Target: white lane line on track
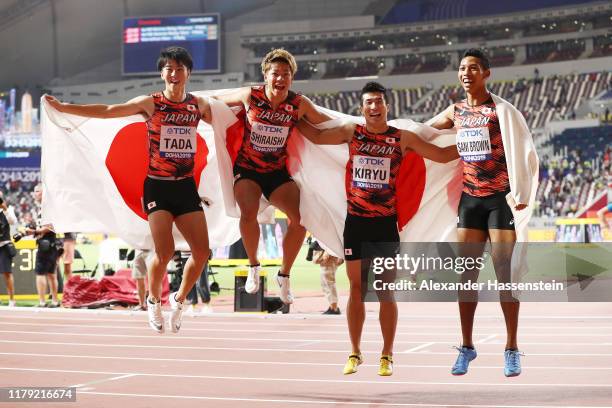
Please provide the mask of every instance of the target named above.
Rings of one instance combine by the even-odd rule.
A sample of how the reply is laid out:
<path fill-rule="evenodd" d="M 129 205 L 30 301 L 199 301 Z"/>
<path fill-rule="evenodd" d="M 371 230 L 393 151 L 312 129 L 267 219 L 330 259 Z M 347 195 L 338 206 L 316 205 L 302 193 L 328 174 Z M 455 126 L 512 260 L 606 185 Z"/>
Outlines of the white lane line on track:
<path fill-rule="evenodd" d="M 207 379 L 212 380 L 247 381 L 301 382 L 310 383 L 366 384 L 387 385 L 417 385 L 458 386 L 462 387 L 471 386 L 512 387 L 525 387 L 538 388 L 549 387 L 580 388 L 584 387 L 593 388 L 612 388 L 612 384 L 568 383 L 522 383 L 511 381 L 512 382 L 505 381 L 496 383 L 492 382 L 478 382 L 434 381 L 430 382 L 426 381 L 397 381 L 384 379 L 374 380 L 348 380 L 332 378 L 323 379 L 317 378 L 252 377 L 240 376 L 222 376 L 177 374 L 142 373 L 108 372 L 98 371 L 47 369 L 33 368 L 29 369 L 21 368 L 12 368 L 0 367 L 0 370 L 23 371 L 80 373 L 93 374 L 116 375 L 128 375 L 149 377 Z"/>
<path fill-rule="evenodd" d="M 103 383 L 136 376 L 139 374 L 133 373 L 131 374 L 126 374 L 113 377 L 104 379 L 96 380 L 85 383 L 72 385 L 68 387 L 70 387 L 81 388 L 90 386 L 90 385 Z"/>
<path fill-rule="evenodd" d="M 307 341 L 302 343 L 298 343 L 295 347 L 295 348 L 299 348 L 307 346 L 321 343 L 321 341 L 317 340 L 313 340 L 315 341 Z"/>
<path fill-rule="evenodd" d="M 322 322 L 314 323 L 303 322 L 299 323 L 292 323 L 291 320 L 282 322 L 277 321 L 259 322 L 248 321 L 242 322 L 213 320 L 207 316 L 201 316 L 197 317 L 185 316 L 183 320 L 192 325 L 202 325 L 207 324 L 216 328 L 223 325 L 236 326 L 241 325 L 258 327 L 257 331 L 261 331 L 261 326 L 263 323 L 280 324 L 284 327 L 337 327 L 346 328 L 346 323 L 331 324 Z M 113 319 L 97 318 L 79 318 L 72 316 L 27 316 L 3 315 L 1 319 L 17 320 L 32 319 L 48 321 L 58 321 L 63 322 L 67 320 L 74 322 L 78 321 L 93 322 L 111 322 L 116 328 L 133 326 L 123 326 L 117 323 L 132 323 L 141 325 L 146 323 L 145 314 L 142 314 L 143 319 L 123 319 L 123 315 L 116 315 Z M 593 330 L 612 329 L 612 326 L 590 326 L 586 321 L 585 324 L 578 326 L 554 326 L 538 325 L 534 326 L 526 325 L 521 325 L 521 331 L 534 329 L 537 330 L 580 330 L 589 329 Z M 448 328 L 457 329 L 459 324 L 401 324 L 402 318 L 400 318 L 400 323 L 397 328 L 408 328 L 415 329 L 420 328 L 443 329 Z M 485 325 L 479 325 L 479 329 L 484 329 L 505 330 L 505 325 L 500 325 L 491 326 Z M 332 316 L 328 316 L 328 320 L 341 320 L 340 318 L 336 319 Z M 209 326 L 202 330 L 210 330 Z"/>
<path fill-rule="evenodd" d="M 94 332 L 90 333 L 60 332 L 36 331 L 0 330 L 0 333 L 21 334 L 33 334 L 65 336 L 90 337 L 123 338 L 143 338 L 147 339 L 156 338 L 170 341 L 191 340 L 213 340 L 243 342 L 245 341 L 260 342 L 312 342 L 312 344 L 319 343 L 346 343 L 346 339 L 304 339 L 297 336 L 294 338 L 280 338 L 228 337 L 194 336 L 175 335 L 162 337 L 152 333 L 148 335 L 136 335 L 101 333 Z M 522 345 L 559 345 L 582 346 L 612 346 L 612 342 L 607 343 L 603 342 L 521 342 Z M 422 341 L 395 340 L 394 344 L 422 344 Z M 381 340 L 362 340 L 361 343 L 368 343 L 379 344 Z M 456 341 L 439 341 L 438 344 L 456 344 Z M 486 343 L 482 345 L 498 345 L 503 343 L 497 342 L 495 343 Z M 149 333 L 152 330 L 148 329 Z"/>
<path fill-rule="evenodd" d="M 88 324 L 54 323 L 41 322 L 37 323 L 11 322 L 9 326 L 54 327 L 98 328 L 101 329 L 112 329 L 116 331 L 120 329 L 150 331 L 150 329 L 144 321 L 129 325 L 104 325 Z M 401 335 L 412 336 L 424 336 L 428 335 L 443 336 L 456 336 L 457 332 L 437 332 L 412 331 L 408 332 L 400 332 L 396 333 L 396 337 Z M 580 333 L 563 333 L 555 336 L 568 337 L 611 337 L 612 333 L 590 334 L 584 332 L 585 327 L 575 328 L 584 331 Z M 214 327 L 214 333 L 262 333 L 261 326 L 257 329 L 231 329 Z M 342 327 L 346 330 L 308 330 L 308 334 L 336 334 L 347 335 L 346 325 Z M 525 328 L 521 326 L 521 337 L 551 337 L 550 332 L 551 328 L 546 328 L 550 331 L 546 333 L 524 333 Z M 188 325 L 181 328 L 181 332 L 211 332 L 211 327 L 199 328 L 189 327 L 189 321 Z M 267 328 L 263 330 L 267 333 L 275 333 L 292 334 L 303 333 L 302 331 L 294 330 L 280 330 Z M 473 333 L 477 336 L 491 336 L 492 339 L 497 334 L 480 333 Z M 376 331 L 372 330 L 364 333 L 364 335 L 381 335 Z M 452 327 L 460 330 L 456 325 Z M 234 322 L 231 326 L 237 326 Z M 563 330 L 569 330 L 565 326 Z M 506 329 L 500 327 L 497 329 Z"/>
<path fill-rule="evenodd" d="M 148 328 L 149 335 L 136 335 L 104 333 L 99 333 L 95 332 L 89 333 L 65 332 L 35 331 L 4 330 L 0 330 L 0 333 L 23 334 L 42 334 L 47 336 L 51 335 L 66 336 L 89 337 L 124 338 L 138 338 L 149 339 L 153 338 L 171 341 L 181 341 L 178 339 L 189 340 L 210 340 L 233 341 L 242 342 L 246 341 L 261 342 L 293 342 L 346 343 L 348 339 L 306 339 L 296 336 L 293 338 L 283 338 L 269 337 L 265 338 L 245 337 L 223 337 L 201 336 L 186 336 L 182 335 L 161 336 L 153 334 Z M 422 341 L 410 341 L 396 340 L 395 344 L 401 343 L 410 344 L 422 344 Z M 379 344 L 381 340 L 362 340 L 361 343 L 372 343 Z M 569 343 L 573 345 L 578 343 Z M 455 342 L 447 342 L 450 344 Z M 297 334 L 304 334 L 302 333 L 294 333 Z"/>
<path fill-rule="evenodd" d="M 338 363 L 326 363 L 295 361 L 261 361 L 239 360 L 202 359 L 169 358 L 147 357 L 141 357 L 85 355 L 67 354 L 59 354 L 14 352 L 0 352 L 0 355 L 11 356 L 54 358 L 90 359 L 109 360 L 154 361 L 167 362 L 165 361 L 185 362 L 206 363 L 229 364 L 251 364 L 288 365 L 319 366 L 341 366 L 344 364 Z M 523 365 L 524 368 L 534 369 L 555 370 L 583 370 L 606 371 L 612 371 L 612 367 L 591 367 L 579 366 L 573 367 L 539 366 Z M 448 364 L 442 365 L 397 364 L 393 364 L 397 367 L 422 368 L 441 368 L 448 369 Z M 502 366 L 482 366 L 476 365 L 473 369 L 498 369 Z M 370 364 L 363 364 L 362 366 L 366 366 L 378 367 L 378 365 Z M 448 353 L 454 355 L 455 353 Z"/>
<path fill-rule="evenodd" d="M 10 308 L 7 306 L 0 306 L 0 317 L 15 315 L 15 313 L 24 313 L 44 315 L 49 314 L 78 314 L 138 316 L 146 316 L 146 312 L 135 312 L 124 310 L 77 309 L 56 308 L 46 309 L 38 309 L 34 312 L 31 307 L 20 307 Z M 290 314 L 257 314 L 247 313 L 243 314 L 232 312 L 219 313 L 215 312 L 214 314 L 201 317 L 207 319 L 224 318 L 242 319 L 249 320 L 278 320 L 282 321 L 293 320 L 317 320 L 324 321 L 343 320 L 344 317 L 329 316 L 318 313 Z M 612 315 L 595 315 L 591 314 L 587 315 L 558 315 L 547 314 L 543 315 L 521 315 L 521 320 L 596 320 L 600 319 L 607 320 L 612 320 Z M 441 314 L 420 314 L 417 316 L 403 316 L 401 320 L 442 320 L 447 319 L 458 320 L 458 314 L 447 315 Z M 496 313 L 491 315 L 478 315 L 478 320 L 487 319 L 499 320 L 501 315 Z M 367 312 L 366 319 L 378 320 L 378 312 Z M 9 313 L 3 314 L 4 310 Z"/>
<path fill-rule="evenodd" d="M 89 346 L 102 347 L 133 348 L 166 349 L 208 350 L 239 352 L 250 351 L 257 352 L 295 352 L 295 348 L 258 348 L 236 347 L 223 347 L 189 346 L 155 345 L 129 344 L 86 343 L 62 342 L 38 341 L 12 340 L 0 340 L 0 343 L 35 344 L 48 345 L 65 345 L 91 347 Z M 539 353 L 529 352 L 529 356 L 552 356 L 575 357 L 612 357 L 612 353 Z M 299 352 L 326 353 L 339 353 L 346 354 L 346 349 L 340 350 L 318 349 L 300 349 Z M 437 355 L 456 355 L 456 352 L 441 352 L 437 351 L 434 353 L 424 353 L 421 355 L 431 356 L 432 354 Z M 500 352 L 479 352 L 478 355 L 484 355 L 499 356 Z M 381 354 L 377 351 L 361 350 L 362 354 Z M 401 351 L 394 354 L 413 354 L 419 356 L 418 352 L 412 353 L 408 353 Z"/>
<path fill-rule="evenodd" d="M 475 344 L 483 344 L 492 339 L 498 336 L 497 334 L 492 334 L 488 336 L 475 342 Z M 550 336 L 550 334 L 547 335 Z"/>
<path fill-rule="evenodd" d="M 358 401 L 347 401 L 346 399 L 330 400 L 326 401 L 318 400 L 277 399 L 214 397 L 206 396 L 163 395 L 155 394 L 147 394 L 96 392 L 92 392 L 86 391 L 79 394 L 86 394 L 108 396 L 146 398 L 189 399 L 202 400 L 229 401 L 236 401 L 248 403 L 273 403 L 284 404 L 281 406 L 292 406 L 296 404 L 333 405 L 346 406 L 395 407 L 416 407 L 479 408 L 603 408 L 594 406 L 542 405 L 488 405 L 471 404 L 467 405 L 453 404 L 410 403 L 392 403 L 380 402 L 379 398 L 368 402 Z"/>
<path fill-rule="evenodd" d="M 409 353 L 424 349 L 437 343 L 435 342 L 428 342 L 415 347 L 409 349 L 404 351 L 404 353 Z"/>

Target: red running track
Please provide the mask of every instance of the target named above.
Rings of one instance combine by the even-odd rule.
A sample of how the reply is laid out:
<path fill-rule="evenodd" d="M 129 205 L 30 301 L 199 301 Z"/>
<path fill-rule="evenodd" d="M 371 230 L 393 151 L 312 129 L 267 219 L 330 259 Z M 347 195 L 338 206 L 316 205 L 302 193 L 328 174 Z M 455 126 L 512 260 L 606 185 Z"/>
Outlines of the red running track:
<path fill-rule="evenodd" d="M 479 304 L 475 327 L 475 339 L 479 356 L 471 364 L 469 374 L 454 378 L 449 372 L 457 353 L 451 347 L 461 341 L 456 306 L 452 303 L 413 303 L 400 305 L 400 320 L 395 348 L 395 373 L 390 377 L 376 376 L 381 341 L 375 313 L 368 313 L 363 339 L 364 363 L 357 374 L 345 376 L 340 372 L 350 349 L 344 316 L 325 316 L 305 314 L 270 315 L 215 314 L 185 318 L 180 334 L 157 335 L 148 328 L 145 313 L 54 309 L 0 308 L 0 386 L 77 386 L 77 402 L 35 404 L 45 407 L 113 407 L 130 408 L 171 407 L 176 404 L 185 407 L 361 407 L 595 407 L 612 406 L 612 305 L 601 303 L 578 304 L 526 303 L 522 304 L 519 343 L 523 352 L 523 375 L 506 379 L 503 374 L 503 354 L 505 331 L 499 305 L 490 303 Z M 7 406 L 27 407 L 33 405 L 0 403 L 0 407 Z"/>

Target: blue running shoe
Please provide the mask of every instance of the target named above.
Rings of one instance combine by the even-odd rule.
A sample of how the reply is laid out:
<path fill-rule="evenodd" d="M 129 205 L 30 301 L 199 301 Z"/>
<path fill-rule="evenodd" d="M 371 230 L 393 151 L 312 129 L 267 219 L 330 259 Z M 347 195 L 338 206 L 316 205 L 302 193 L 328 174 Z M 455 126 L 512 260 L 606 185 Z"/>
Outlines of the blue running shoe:
<path fill-rule="evenodd" d="M 462 348 L 457 347 L 453 347 L 459 351 L 459 355 L 451 371 L 452 375 L 458 376 L 466 374 L 468 370 L 469 363 L 477 357 L 477 353 L 475 349 L 463 346 Z"/>
<path fill-rule="evenodd" d="M 521 374 L 521 370 L 520 355 L 524 355 L 517 350 L 506 350 L 504 353 L 505 366 L 504 367 L 504 373 L 506 377 L 513 377 L 517 376 Z"/>

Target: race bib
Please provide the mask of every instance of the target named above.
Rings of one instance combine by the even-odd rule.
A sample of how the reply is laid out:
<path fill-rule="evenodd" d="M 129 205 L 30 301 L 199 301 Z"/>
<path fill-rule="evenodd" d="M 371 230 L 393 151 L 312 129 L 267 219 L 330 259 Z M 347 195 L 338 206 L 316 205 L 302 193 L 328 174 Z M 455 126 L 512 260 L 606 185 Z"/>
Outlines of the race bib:
<path fill-rule="evenodd" d="M 478 128 L 469 128 L 459 129 L 457 133 L 457 149 L 462 159 L 467 162 L 474 162 L 488 160 L 492 158 L 492 154 L 491 145 L 488 127 L 480 127 Z"/>
<path fill-rule="evenodd" d="M 197 136 L 196 127 L 180 126 L 161 126 L 160 137 L 160 156 L 165 158 L 182 159 L 189 159 L 194 157 L 196 152 L 196 138 Z"/>
<path fill-rule="evenodd" d="M 383 189 L 389 187 L 389 182 L 391 163 L 391 159 L 387 157 L 356 156 L 353 157 L 353 186 L 363 188 L 368 188 Z"/>
<path fill-rule="evenodd" d="M 282 150 L 286 143 L 289 133 L 290 128 L 288 127 L 254 122 L 252 123 L 250 140 L 254 150 L 262 152 L 276 152 Z"/>

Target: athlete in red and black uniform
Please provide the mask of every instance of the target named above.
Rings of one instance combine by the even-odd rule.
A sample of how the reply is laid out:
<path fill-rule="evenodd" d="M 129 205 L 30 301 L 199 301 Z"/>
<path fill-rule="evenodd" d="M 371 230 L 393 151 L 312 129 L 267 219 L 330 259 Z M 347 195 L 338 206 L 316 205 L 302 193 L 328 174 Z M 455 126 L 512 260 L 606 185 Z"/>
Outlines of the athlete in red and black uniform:
<path fill-rule="evenodd" d="M 493 100 L 490 96 L 482 105 L 472 106 L 465 100 L 454 105 L 453 121 L 457 130 L 457 147 L 463 161 L 463 180 L 464 186 L 459 208 L 459 228 L 474 229 L 485 231 L 489 229 L 514 230 L 514 221 L 512 212 L 506 201 L 505 197 L 510 190 L 505 154 L 499 122 Z"/>
<path fill-rule="evenodd" d="M 282 185 L 292 180 L 286 169 L 287 155 L 287 142 L 293 128 L 297 124 L 300 104 L 303 97 L 289 90 L 287 99 L 280 104 L 276 110 L 272 109 L 272 105 L 266 95 L 264 86 L 256 86 L 251 88 L 244 130 L 243 142 L 236 159 L 234 166 L 235 181 L 246 179 L 252 180 L 259 185 L 266 199 L 270 200 L 272 192 Z"/>
<path fill-rule="evenodd" d="M 365 118 L 365 126 L 348 123 L 340 127 L 321 131 L 302 121 L 297 126 L 305 137 L 317 144 L 349 144 L 349 159 L 346 170 L 347 212 L 343 236 L 347 269 L 350 285 L 350 294 L 347 306 L 347 315 L 352 352 L 344 368 L 344 374 L 353 374 L 361 362 L 360 342 L 365 316 L 365 309 L 362 297 L 362 270 L 369 270 L 369 259 L 378 256 L 389 256 L 395 249 L 393 243 L 399 243 L 396 207 L 396 180 L 403 157 L 410 149 L 429 159 L 440 162 L 452 161 L 458 157 L 455 145 L 442 148 L 423 141 L 414 133 L 387 125 L 387 114 L 386 89 L 378 83 L 370 82 L 362 89 L 362 112 Z M 380 300 L 379 318 L 384 342 L 378 375 L 392 375 L 392 358 L 393 344 L 397 322 L 397 307 L 394 298 L 387 293 Z"/>
<path fill-rule="evenodd" d="M 62 103 L 53 97 L 45 96 L 47 102 L 59 111 L 87 117 L 112 118 L 141 114 L 145 115 L 149 138 L 149 164 L 144 186 L 143 202 L 155 247 L 155 255 L 149 269 L 149 325 L 159 333 L 164 333 L 164 320 L 161 309 L 162 278 L 174 253 L 174 244 L 172 229 L 174 223 L 189 245 L 192 255 L 186 264 L 180 288 L 170 296 L 172 310 L 169 321 L 173 332 L 179 332 L 182 315 L 182 303 L 203 269 L 210 253 L 206 222 L 193 175 L 197 133 L 196 128 L 200 119 L 210 122 L 211 116 L 209 104 L 205 99 L 186 93 L 186 85 L 193 65 L 191 55 L 182 47 L 171 47 L 162 51 L 158 60 L 158 68 L 165 83 L 164 91 L 145 96 L 137 97 L 123 104 L 109 105 L 79 105 Z"/>
<path fill-rule="evenodd" d="M 154 114 L 146 121 L 149 137 L 149 160 L 148 175 L 156 178 L 181 177 L 193 177 L 195 146 L 195 135 L 193 131 L 197 126 L 202 116 L 198 108 L 198 99 L 188 92 L 183 101 L 176 102 L 166 98 L 163 92 L 157 92 L 152 94 L 154 105 Z"/>
<path fill-rule="evenodd" d="M 305 237 L 305 229 L 300 225 L 299 202 L 299 189 L 288 174 L 286 166 L 287 154 L 287 142 L 297 121 L 303 117 L 316 124 L 331 119 L 326 115 L 319 112 L 308 98 L 290 91 L 290 87 L 297 67 L 294 57 L 288 52 L 282 49 L 276 49 L 268 53 L 264 58 L 261 65 L 266 85 L 242 89 L 233 93 L 215 97 L 231 106 L 240 106 L 246 109 L 244 138 L 234 166 L 234 194 L 241 213 L 240 222 L 241 237 L 250 262 L 245 290 L 249 293 L 256 293 L 259 289 L 260 266 L 257 255 L 260 232 L 257 220 L 260 198 L 262 193 L 271 204 L 285 213 L 289 219 L 289 225 L 283 241 L 283 260 L 277 278 L 281 290 L 280 297 L 284 303 L 289 304 L 294 301 L 290 290 L 289 279 L 291 268 Z"/>
<path fill-rule="evenodd" d="M 364 242 L 399 242 L 399 236 L 397 228 L 396 205 L 396 180 L 402 160 L 404 152 L 401 145 L 401 130 L 387 125 L 385 132 L 377 133 L 368 131 L 367 125 L 355 125 L 355 129 L 349 143 L 349 157 L 346 174 L 347 212 L 344 235 L 345 259 L 350 260 L 357 260 L 362 259 L 362 246 Z"/>
<path fill-rule="evenodd" d="M 457 148 L 463 161 L 463 179 L 464 187 L 458 210 L 458 242 L 468 244 L 460 247 L 474 257 L 482 256 L 482 246 L 473 243 L 483 243 L 490 238 L 496 273 L 499 281 L 509 281 L 512 250 L 516 237 L 513 212 L 506 199 L 510 189 L 506 153 L 502 140 L 502 135 L 494 101 L 486 86 L 486 81 L 490 74 L 488 58 L 479 50 L 473 49 L 465 52 L 460 64 L 458 74 L 459 80 L 466 93 L 466 100 L 450 105 L 431 125 L 439 129 L 457 128 Z M 456 362 L 452 369 L 453 376 L 466 374 L 470 361 L 477 357 L 472 338 L 472 329 L 478 294 L 472 291 L 459 292 L 459 306 L 463 339 Z M 521 369 L 517 341 L 519 302 L 513 298 L 510 291 L 500 291 L 500 298 L 508 333 L 505 354 L 505 376 L 519 376 Z M 472 270 L 461 275 L 464 281 L 477 281 L 479 270 Z M 525 209 L 528 203 L 518 203 L 513 210 L 518 211 Z"/>

